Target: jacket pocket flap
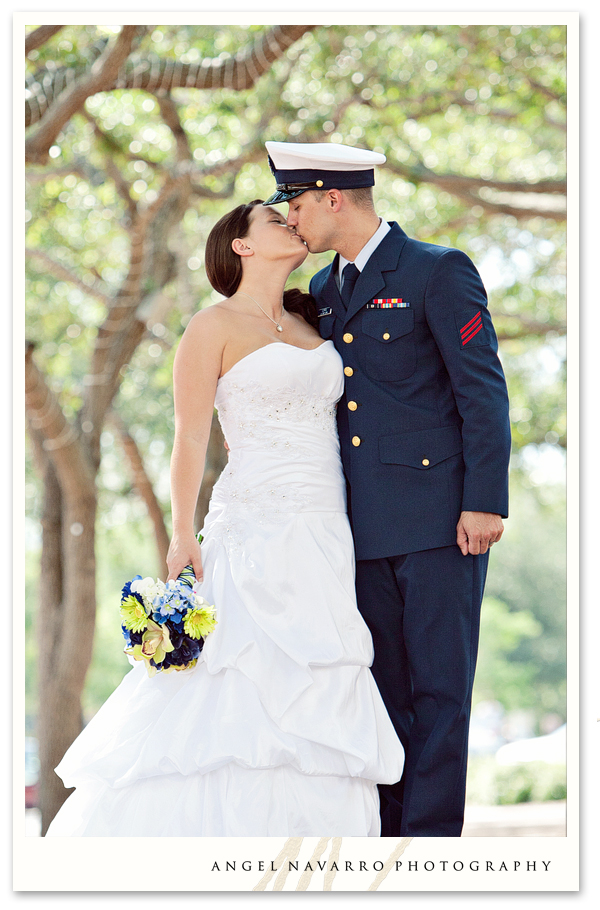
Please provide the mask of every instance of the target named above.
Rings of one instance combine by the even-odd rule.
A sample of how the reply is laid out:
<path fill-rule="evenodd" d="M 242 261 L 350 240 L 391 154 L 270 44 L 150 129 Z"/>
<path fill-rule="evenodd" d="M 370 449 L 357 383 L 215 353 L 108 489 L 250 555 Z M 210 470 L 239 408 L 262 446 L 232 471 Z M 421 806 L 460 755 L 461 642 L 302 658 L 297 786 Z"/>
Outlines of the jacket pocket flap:
<path fill-rule="evenodd" d="M 388 464 L 401 464 L 425 470 L 462 451 L 462 435 L 460 430 L 456 425 L 403 433 L 380 437 L 379 442 L 380 462 Z"/>
<path fill-rule="evenodd" d="M 368 310 L 363 314 L 362 329 L 364 333 L 384 343 L 394 340 L 414 330 L 414 310 L 408 308 L 394 308 L 379 310 Z"/>

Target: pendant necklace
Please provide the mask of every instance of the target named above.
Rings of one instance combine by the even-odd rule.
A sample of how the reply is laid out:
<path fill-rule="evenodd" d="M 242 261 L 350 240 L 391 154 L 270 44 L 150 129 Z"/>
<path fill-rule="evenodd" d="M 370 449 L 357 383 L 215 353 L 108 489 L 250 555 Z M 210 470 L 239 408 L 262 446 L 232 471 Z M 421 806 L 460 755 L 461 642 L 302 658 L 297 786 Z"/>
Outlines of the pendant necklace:
<path fill-rule="evenodd" d="M 268 319 L 275 325 L 278 332 L 283 332 L 283 328 L 280 323 L 283 317 L 284 311 L 283 301 L 282 304 L 281 314 L 278 321 L 272 318 L 262 307 L 256 300 L 247 293 L 238 291 L 237 293 L 240 293 L 252 300 L 259 308 Z"/>

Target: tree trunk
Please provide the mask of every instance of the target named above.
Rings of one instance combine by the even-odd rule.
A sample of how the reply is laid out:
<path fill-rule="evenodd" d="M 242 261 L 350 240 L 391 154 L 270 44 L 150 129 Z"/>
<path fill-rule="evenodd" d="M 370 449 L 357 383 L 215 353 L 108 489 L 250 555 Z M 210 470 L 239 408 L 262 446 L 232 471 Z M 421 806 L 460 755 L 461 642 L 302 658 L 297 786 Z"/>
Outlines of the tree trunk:
<path fill-rule="evenodd" d="M 43 834 L 68 794 L 54 770 L 68 747 L 81 730 L 82 722 L 80 698 L 86 673 L 91 659 L 95 611 L 95 564 L 94 545 L 96 505 L 95 473 L 77 427 L 68 423 L 53 392 L 49 388 L 33 360 L 33 345 L 26 347 L 26 403 L 29 429 L 34 448 L 35 461 L 44 483 L 42 552 L 40 582 L 40 608 L 37 619 L 39 654 L 39 681 L 38 732 L 40 759 L 40 801 Z"/>
<path fill-rule="evenodd" d="M 42 833 L 45 834 L 48 824 L 68 794 L 54 770 L 64 751 L 57 745 L 53 727 L 59 725 L 49 709 L 55 700 L 50 698 L 54 676 L 55 653 L 60 636 L 63 589 L 62 556 L 62 496 L 54 469 L 46 457 L 43 475 L 44 491 L 42 522 L 42 550 L 40 570 L 40 606 L 37 616 L 37 631 L 39 655 L 38 708 L 37 730 L 40 760 L 40 806 L 42 817 Z"/>
<path fill-rule="evenodd" d="M 81 694 L 92 654 L 96 604 L 95 599 L 95 525 L 96 503 L 93 489 L 68 503 L 63 493 L 61 515 L 57 515 L 55 490 L 56 482 L 47 481 L 48 519 L 44 531 L 41 583 L 42 600 L 38 627 L 39 633 L 40 663 L 38 734 L 40 742 L 42 835 L 46 833 L 49 824 L 69 793 L 53 770 L 82 729 Z M 45 569 L 52 558 L 58 563 L 52 585 L 47 583 Z M 58 573 L 61 581 L 60 600 L 56 584 Z"/>

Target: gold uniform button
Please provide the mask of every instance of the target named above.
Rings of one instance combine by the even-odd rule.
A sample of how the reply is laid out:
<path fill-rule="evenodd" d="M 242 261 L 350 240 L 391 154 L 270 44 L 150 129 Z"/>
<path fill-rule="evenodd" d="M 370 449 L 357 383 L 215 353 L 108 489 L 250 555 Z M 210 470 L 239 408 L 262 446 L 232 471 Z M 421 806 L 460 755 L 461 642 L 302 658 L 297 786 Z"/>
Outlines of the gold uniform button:
<path fill-rule="evenodd" d="M 424 466 L 428 466 L 430 463 L 429 459 L 426 458 L 422 460 L 422 465 Z"/>
<path fill-rule="evenodd" d="M 353 411 L 357 410 L 358 404 L 354 401 L 349 401 L 347 406 L 349 410 Z"/>
<path fill-rule="evenodd" d="M 344 374 L 349 377 L 350 376 L 352 376 L 354 372 L 353 368 L 346 366 L 344 369 Z"/>
<path fill-rule="evenodd" d="M 383 339 L 385 340 L 389 340 L 390 338 L 390 334 L 389 332 L 385 332 L 383 335 Z"/>
<path fill-rule="evenodd" d="M 352 439 L 352 444 L 356 447 L 360 446 L 361 442 L 361 438 L 357 436 L 354 436 Z"/>
<path fill-rule="evenodd" d="M 353 342 L 353 335 L 349 333 L 345 333 L 343 336 L 343 340 L 345 343 L 349 343 Z"/>

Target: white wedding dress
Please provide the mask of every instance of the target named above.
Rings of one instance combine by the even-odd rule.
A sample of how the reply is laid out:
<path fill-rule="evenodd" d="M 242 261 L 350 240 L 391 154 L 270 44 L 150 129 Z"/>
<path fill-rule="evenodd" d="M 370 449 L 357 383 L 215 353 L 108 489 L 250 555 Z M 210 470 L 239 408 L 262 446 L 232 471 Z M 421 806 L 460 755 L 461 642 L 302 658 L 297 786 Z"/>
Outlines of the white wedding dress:
<path fill-rule="evenodd" d="M 371 636 L 355 605 L 353 550 L 336 429 L 335 406 L 343 391 L 342 361 L 330 340 L 309 351 L 276 341 L 246 356 L 219 380 L 215 404 L 230 450 L 229 462 L 214 489 L 203 531 L 204 597 L 216 607 L 218 626 L 207 639 L 196 667 L 149 678 L 142 662 L 135 665 L 67 752 L 57 770 L 67 787 L 76 787 L 52 823 L 47 836 L 379 836 L 378 783 L 393 783 L 402 776 L 403 752 L 369 668 L 373 657 Z"/>

